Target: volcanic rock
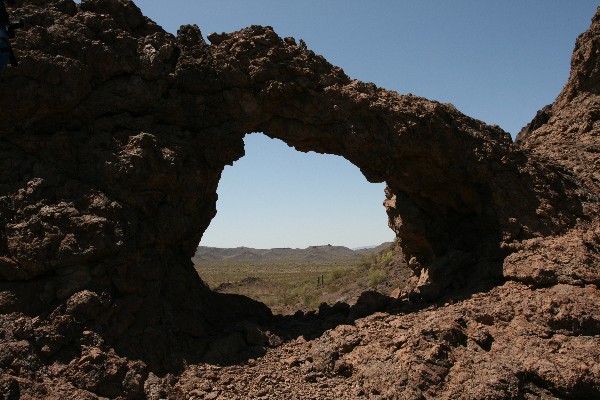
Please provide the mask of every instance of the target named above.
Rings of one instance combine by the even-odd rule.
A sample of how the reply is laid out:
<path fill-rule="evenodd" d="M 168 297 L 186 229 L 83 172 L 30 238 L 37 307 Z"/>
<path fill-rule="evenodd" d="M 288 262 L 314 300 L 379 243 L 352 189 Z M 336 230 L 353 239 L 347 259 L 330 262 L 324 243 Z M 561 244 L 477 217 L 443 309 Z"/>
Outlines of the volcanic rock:
<path fill-rule="evenodd" d="M 196 25 L 182 25 L 176 37 L 164 31 L 128 0 L 25 0 L 10 13 L 26 22 L 12 43 L 21 61 L 18 68 L 7 68 L 0 76 L 0 384 L 5 398 L 249 398 L 353 398 L 367 395 L 378 398 L 600 398 L 599 221 L 600 11 L 593 19 L 591 28 L 577 39 L 569 81 L 555 102 L 538 114 L 513 144 L 507 132 L 463 115 L 451 105 L 390 91 L 353 79 L 296 40 L 282 39 L 269 27 L 253 26 L 234 33 L 209 35 L 209 45 Z M 387 182 L 385 205 L 391 226 L 415 275 L 403 301 L 367 296 L 355 319 L 386 306 L 387 311 L 341 325 L 316 338 L 290 337 L 293 332 L 332 324 L 326 315 L 314 315 L 298 320 L 275 320 L 266 306 L 242 296 L 214 294 L 197 276 L 190 260 L 216 211 L 217 187 L 223 169 L 244 155 L 243 135 L 257 130 L 301 150 L 341 155 L 359 167 L 369 182 Z"/>

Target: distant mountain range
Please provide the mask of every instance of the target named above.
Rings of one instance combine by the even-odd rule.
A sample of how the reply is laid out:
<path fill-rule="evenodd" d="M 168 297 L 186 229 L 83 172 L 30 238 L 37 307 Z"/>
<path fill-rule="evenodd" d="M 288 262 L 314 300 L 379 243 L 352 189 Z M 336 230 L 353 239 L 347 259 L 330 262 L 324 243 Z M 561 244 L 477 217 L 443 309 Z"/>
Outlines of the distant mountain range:
<path fill-rule="evenodd" d="M 245 247 L 229 248 L 222 248 L 199 246 L 192 260 L 197 263 L 218 263 L 222 262 L 241 263 L 260 263 L 289 262 L 300 263 L 345 261 L 358 260 L 363 256 L 373 253 L 377 253 L 383 249 L 390 246 L 392 242 L 387 242 L 377 246 L 367 246 L 355 250 L 342 246 L 323 245 L 319 246 L 310 246 L 304 249 L 290 248 L 257 249 Z"/>
<path fill-rule="evenodd" d="M 371 245 L 369 246 L 363 246 L 352 248 L 352 250 L 357 251 L 362 250 L 366 250 L 373 249 L 380 246 L 376 245 Z"/>

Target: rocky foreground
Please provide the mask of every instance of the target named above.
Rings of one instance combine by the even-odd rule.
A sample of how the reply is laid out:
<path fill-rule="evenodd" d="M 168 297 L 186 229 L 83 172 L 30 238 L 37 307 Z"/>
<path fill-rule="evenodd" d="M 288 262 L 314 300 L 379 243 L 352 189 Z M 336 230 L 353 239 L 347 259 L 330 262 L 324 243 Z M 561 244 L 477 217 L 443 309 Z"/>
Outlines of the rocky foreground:
<path fill-rule="evenodd" d="M 9 12 L 26 23 L 12 43 L 22 63 L 0 74 L 0 392 L 5 399 L 99 399 L 332 398 L 427 399 L 600 398 L 600 10 L 593 18 L 591 28 L 577 39 L 569 80 L 555 102 L 541 110 L 513 144 L 507 132 L 463 115 L 452 106 L 409 95 L 402 95 L 354 80 L 292 38 L 279 38 L 270 27 L 253 26 L 235 33 L 210 35 L 206 44 L 197 26 L 183 25 L 176 36 L 167 34 L 127 0 L 24 0 Z M 341 155 L 359 167 L 368 180 L 387 183 L 385 203 L 390 222 L 415 277 L 397 299 L 366 292 L 355 305 L 322 306 L 317 314 L 274 317 L 266 306 L 244 297 L 214 293 L 197 277 L 190 260 L 216 209 L 216 189 L 223 168 L 243 156 L 243 135 L 258 130 L 300 149 Z"/>

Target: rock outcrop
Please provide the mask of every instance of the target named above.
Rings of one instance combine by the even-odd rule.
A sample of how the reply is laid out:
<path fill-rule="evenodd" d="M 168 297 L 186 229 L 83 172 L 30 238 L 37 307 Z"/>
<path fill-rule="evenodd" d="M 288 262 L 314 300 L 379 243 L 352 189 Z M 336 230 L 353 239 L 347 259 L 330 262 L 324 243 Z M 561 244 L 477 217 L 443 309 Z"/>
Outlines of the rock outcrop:
<path fill-rule="evenodd" d="M 182 26 L 176 37 L 165 32 L 127 0 L 27 0 L 10 11 L 26 23 L 13 42 L 21 64 L 0 74 L 0 386 L 6 397 L 111 397 L 186 398 L 197 388 L 187 387 L 176 376 L 194 381 L 189 364 L 228 359 L 234 352 L 280 345 L 280 338 L 255 326 L 274 324 L 267 306 L 246 298 L 212 293 L 195 273 L 190 260 L 216 209 L 216 189 L 223 168 L 243 156 L 243 135 L 259 130 L 300 150 L 341 155 L 359 167 L 369 181 L 387 183 L 385 204 L 390 223 L 415 273 L 412 285 L 385 324 L 358 333 L 361 339 L 350 347 L 335 342 L 352 334 L 342 325 L 313 343 L 297 343 L 298 354 L 323 348 L 308 361 L 316 374 L 308 383 L 333 375 L 336 386 L 361 385 L 370 393 L 388 398 L 459 397 L 468 390 L 477 398 L 600 396 L 598 293 L 600 256 L 599 195 L 599 69 L 600 13 L 577 42 L 569 81 L 555 103 L 539 114 L 513 145 L 507 132 L 465 116 L 450 105 L 385 90 L 347 77 L 342 71 L 291 38 L 280 39 L 269 27 L 253 26 L 235 33 L 210 35 L 208 45 L 195 25 Z M 418 303 L 445 297 L 457 305 L 419 310 Z M 397 336 L 402 331 L 405 338 L 384 346 L 382 336 Z M 391 374 L 388 382 L 373 372 L 384 367 Z M 355 326 L 371 326 L 368 319 Z"/>

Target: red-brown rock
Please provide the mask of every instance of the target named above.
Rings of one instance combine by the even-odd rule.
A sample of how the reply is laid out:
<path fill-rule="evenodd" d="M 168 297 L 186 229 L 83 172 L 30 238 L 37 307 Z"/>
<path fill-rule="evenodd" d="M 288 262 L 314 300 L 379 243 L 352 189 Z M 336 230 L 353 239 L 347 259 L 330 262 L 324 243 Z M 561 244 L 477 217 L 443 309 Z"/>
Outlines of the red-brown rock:
<path fill-rule="evenodd" d="M 600 186 L 600 93 L 599 73 L 600 13 L 595 16 L 591 28 L 577 39 L 569 81 L 555 103 L 541 111 L 513 145 L 507 132 L 465 116 L 450 105 L 389 91 L 348 78 L 343 71 L 290 38 L 281 39 L 268 27 L 255 26 L 229 34 L 209 35 L 210 46 L 195 25 L 182 26 L 175 38 L 146 18 L 132 2 L 124 0 L 26 0 L 10 12 L 26 21 L 13 44 L 21 60 L 18 68 L 7 68 L 0 77 L 0 388 L 5 398 L 248 398 L 320 398 L 326 390 L 335 399 L 371 395 L 383 398 L 600 398 L 599 344 Z M 369 181 L 387 183 L 385 204 L 390 223 L 415 275 L 404 302 L 369 295 L 345 317 L 321 315 L 274 321 L 267 307 L 244 297 L 212 293 L 194 271 L 190 259 L 216 211 L 216 189 L 223 168 L 243 156 L 243 135 L 260 130 L 301 150 L 337 154 L 357 165 Z M 294 331 L 318 332 L 343 321 L 354 325 L 341 325 L 312 340 L 289 340 Z M 386 306 L 386 312 L 355 320 Z M 243 366 L 239 362 L 250 357 L 256 361 Z"/>

